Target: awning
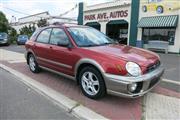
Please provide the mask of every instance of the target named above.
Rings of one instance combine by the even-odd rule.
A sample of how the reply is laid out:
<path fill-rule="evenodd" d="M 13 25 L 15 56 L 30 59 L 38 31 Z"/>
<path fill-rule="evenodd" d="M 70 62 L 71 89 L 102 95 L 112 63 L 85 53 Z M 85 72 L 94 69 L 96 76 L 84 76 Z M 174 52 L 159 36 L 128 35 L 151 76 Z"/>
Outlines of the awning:
<path fill-rule="evenodd" d="M 142 28 L 145 27 L 177 27 L 178 21 L 178 15 L 173 15 L 171 16 L 161 16 L 149 17 L 145 17 L 141 18 L 141 19 L 138 24 L 138 27 Z"/>
<path fill-rule="evenodd" d="M 88 26 L 99 26 L 101 25 L 97 22 L 89 22 L 84 25 Z"/>
<path fill-rule="evenodd" d="M 128 22 L 124 20 L 113 20 L 109 22 L 106 24 L 110 25 L 123 24 L 128 24 Z"/>

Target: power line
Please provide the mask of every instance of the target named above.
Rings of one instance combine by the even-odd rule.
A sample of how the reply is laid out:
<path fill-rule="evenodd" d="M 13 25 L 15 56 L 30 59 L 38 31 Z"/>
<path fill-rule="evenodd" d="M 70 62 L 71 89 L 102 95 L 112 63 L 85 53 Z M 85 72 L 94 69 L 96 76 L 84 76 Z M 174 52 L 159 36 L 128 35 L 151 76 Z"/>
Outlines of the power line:
<path fill-rule="evenodd" d="M 30 16 L 29 15 L 29 14 L 18 11 L 10 8 L 4 7 L 2 8 L 4 8 L 11 11 L 21 14 Z"/>
<path fill-rule="evenodd" d="M 69 13 L 75 9 L 76 9 L 78 5 L 76 4 L 74 7 L 67 11 L 59 15 L 60 17 L 65 15 Z"/>
<path fill-rule="evenodd" d="M 31 16 L 31 15 L 20 11 L 16 10 L 6 7 L 5 8 L 4 6 L 2 7 L 6 9 L 14 12 L 17 13 L 29 16 Z M 63 16 L 69 13 L 75 9 L 76 9 L 78 5 L 76 4 L 74 7 L 67 11 L 59 15 L 59 17 Z M 42 20 L 43 17 L 39 16 L 35 16 L 33 17 L 41 18 Z M 45 18 L 43 19 L 48 19 L 48 17 L 44 17 Z"/>

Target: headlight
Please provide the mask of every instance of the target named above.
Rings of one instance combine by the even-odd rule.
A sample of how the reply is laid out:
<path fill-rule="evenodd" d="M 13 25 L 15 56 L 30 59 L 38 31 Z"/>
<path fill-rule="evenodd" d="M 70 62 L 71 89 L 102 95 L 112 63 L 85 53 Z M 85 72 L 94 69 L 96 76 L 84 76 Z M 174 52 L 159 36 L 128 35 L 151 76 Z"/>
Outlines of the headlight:
<path fill-rule="evenodd" d="M 133 62 L 127 62 L 126 65 L 126 69 L 129 74 L 133 76 L 137 76 L 141 75 L 141 69 L 138 64 L 137 64 Z"/>

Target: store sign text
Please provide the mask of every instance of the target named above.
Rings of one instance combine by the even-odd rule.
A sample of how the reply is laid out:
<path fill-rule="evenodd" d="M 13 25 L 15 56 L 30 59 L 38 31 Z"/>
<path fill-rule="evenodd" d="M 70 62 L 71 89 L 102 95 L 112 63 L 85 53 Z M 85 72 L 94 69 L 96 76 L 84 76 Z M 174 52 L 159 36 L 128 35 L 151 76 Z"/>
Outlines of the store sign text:
<path fill-rule="evenodd" d="M 122 11 L 118 11 L 107 13 L 102 13 L 96 14 L 86 15 L 84 16 L 84 20 L 105 20 L 110 19 L 127 17 L 128 15 L 128 10 L 120 10 Z"/>

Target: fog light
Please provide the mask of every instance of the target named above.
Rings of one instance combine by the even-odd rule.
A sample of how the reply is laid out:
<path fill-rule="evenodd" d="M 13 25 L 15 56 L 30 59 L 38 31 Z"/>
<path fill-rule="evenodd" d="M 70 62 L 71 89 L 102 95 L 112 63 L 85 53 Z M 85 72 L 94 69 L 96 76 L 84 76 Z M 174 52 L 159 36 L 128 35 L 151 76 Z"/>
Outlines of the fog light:
<path fill-rule="evenodd" d="M 133 83 L 128 85 L 128 89 L 130 92 L 134 92 L 135 91 L 137 87 L 137 83 Z"/>

